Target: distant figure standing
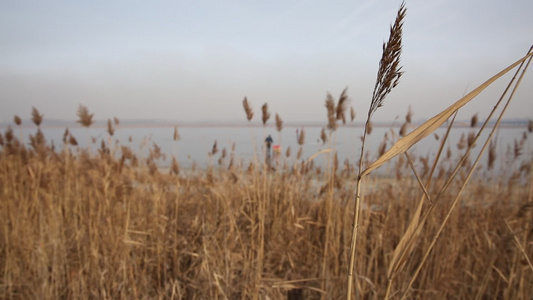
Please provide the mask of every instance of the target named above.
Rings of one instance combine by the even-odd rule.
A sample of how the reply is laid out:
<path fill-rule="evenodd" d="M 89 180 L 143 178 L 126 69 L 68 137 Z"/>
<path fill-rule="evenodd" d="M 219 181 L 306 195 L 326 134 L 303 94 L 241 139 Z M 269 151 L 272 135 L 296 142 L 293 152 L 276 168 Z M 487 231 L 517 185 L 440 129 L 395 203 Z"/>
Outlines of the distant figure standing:
<path fill-rule="evenodd" d="M 273 143 L 273 140 L 270 134 L 265 140 L 265 143 L 267 147 L 266 158 L 266 162 L 269 167 L 271 164 L 271 147 Z"/>

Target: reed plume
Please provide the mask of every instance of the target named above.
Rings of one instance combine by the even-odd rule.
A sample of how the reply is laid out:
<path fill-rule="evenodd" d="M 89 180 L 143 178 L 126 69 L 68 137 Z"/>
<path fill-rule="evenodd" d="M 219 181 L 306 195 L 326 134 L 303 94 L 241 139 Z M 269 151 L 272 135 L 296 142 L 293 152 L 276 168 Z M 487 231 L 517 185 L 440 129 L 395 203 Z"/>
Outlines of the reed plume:
<path fill-rule="evenodd" d="M 90 114 L 86 106 L 80 104 L 77 113 L 79 120 L 76 122 L 79 123 L 85 127 L 90 127 L 93 123 L 93 118 L 94 114 Z"/>
<path fill-rule="evenodd" d="M 180 136 L 179 134 L 177 124 L 174 128 L 173 140 L 176 141 L 180 140 Z"/>
<path fill-rule="evenodd" d="M 73 146 L 77 146 L 78 144 L 78 143 L 75 137 L 70 134 L 69 137 L 69 144 Z"/>
<path fill-rule="evenodd" d="M 5 134 L 5 138 L 7 142 L 8 143 L 9 143 L 14 139 L 13 128 L 12 130 L 11 126 L 7 126 L 9 127 L 6 129 L 4 136 Z"/>
<path fill-rule="evenodd" d="M 405 117 L 406 123 L 410 123 L 409 124 L 412 122 L 412 118 L 413 114 L 411 106 L 409 106 L 408 111 Z"/>
<path fill-rule="evenodd" d="M 529 133 L 533 133 L 533 120 L 529 120 L 528 125 L 528 131 Z"/>
<path fill-rule="evenodd" d="M 353 107 L 350 107 L 350 113 L 351 121 L 353 122 L 356 116 L 356 115 L 355 111 Z"/>
<path fill-rule="evenodd" d="M 336 116 L 336 112 L 335 103 L 333 96 L 329 93 L 327 93 L 326 101 L 325 102 L 325 106 L 327 110 L 327 114 L 328 122 L 327 128 L 332 131 L 336 130 L 337 129 L 337 125 L 336 120 L 337 120 Z"/>
<path fill-rule="evenodd" d="M 305 132 L 304 128 L 301 128 L 301 129 L 298 135 L 298 140 L 297 138 L 298 145 L 302 146 L 305 142 Z"/>
<path fill-rule="evenodd" d="M 217 142 L 215 139 L 215 141 L 212 148 L 211 153 L 211 155 L 215 155 L 218 151 Z"/>
<path fill-rule="evenodd" d="M 386 149 L 386 144 L 387 146 L 386 140 L 383 140 L 380 144 L 378 150 L 378 155 L 381 156 L 385 153 Z"/>
<path fill-rule="evenodd" d="M 464 133 L 463 133 L 460 138 L 459 143 L 458 141 L 457 148 L 460 150 L 462 150 L 467 147 L 468 143 L 467 145 L 467 139 L 465 137 Z"/>
<path fill-rule="evenodd" d="M 516 159 L 520 157 L 522 155 L 523 151 L 523 146 L 524 144 L 515 139 L 514 142 L 514 158 Z"/>
<path fill-rule="evenodd" d="M 489 170 L 493 168 L 497 155 L 496 154 L 496 142 L 493 140 L 492 139 L 489 145 L 488 159 L 488 163 L 487 165 Z"/>
<path fill-rule="evenodd" d="M 108 119 L 107 126 L 107 130 L 110 136 L 113 136 L 115 131 L 114 130 L 113 125 L 111 119 Z"/>
<path fill-rule="evenodd" d="M 347 107 L 347 105 L 349 101 L 347 93 L 347 86 L 342 92 L 339 98 L 336 108 L 336 120 L 342 120 L 344 125 L 346 123 L 346 119 L 345 114 Z"/>
<path fill-rule="evenodd" d="M 470 127 L 473 128 L 477 126 L 478 120 L 478 115 L 477 113 L 473 115 L 471 119 Z"/>
<path fill-rule="evenodd" d="M 276 128 L 279 133 L 283 128 L 283 122 L 279 115 L 279 114 L 276 113 L 275 118 L 276 124 Z"/>
<path fill-rule="evenodd" d="M 15 115 L 14 118 L 14 123 L 19 126 L 23 123 L 22 122 L 21 118 L 17 115 Z"/>
<path fill-rule="evenodd" d="M 253 117 L 254 114 L 250 104 L 249 103 L 247 99 L 247 97 L 245 97 L 243 101 L 243 105 L 246 115 L 248 121 L 251 121 Z"/>
<path fill-rule="evenodd" d="M 262 107 L 262 119 L 263 125 L 266 125 L 266 123 L 269 119 L 271 115 L 268 109 L 268 104 L 266 103 L 264 103 Z"/>
<path fill-rule="evenodd" d="M 320 137 L 323 144 L 324 145 L 327 141 L 328 140 L 325 128 L 322 128 Z"/>
<path fill-rule="evenodd" d="M 399 132 L 399 136 L 403 137 L 406 134 L 409 123 L 407 122 L 405 122 L 401 127 Z"/>
<path fill-rule="evenodd" d="M 467 137 L 467 144 L 469 148 L 471 147 L 475 147 L 475 140 L 476 136 L 475 132 L 470 132 Z"/>
<path fill-rule="evenodd" d="M 291 154 L 291 146 L 289 146 L 286 151 L 286 157 L 289 158 Z"/>
<path fill-rule="evenodd" d="M 33 123 L 37 126 L 41 126 L 39 125 L 41 124 L 43 119 L 43 115 L 39 113 L 39 111 L 34 107 L 32 107 L 32 119 Z"/>
<path fill-rule="evenodd" d="M 400 7 L 394 24 L 390 29 L 390 34 L 388 42 L 383 44 L 383 51 L 381 60 L 380 60 L 376 83 L 374 89 L 370 108 L 368 116 L 371 117 L 376 110 L 383 105 L 385 97 L 390 93 L 392 89 L 398 85 L 399 80 L 403 73 L 400 64 L 400 58 L 402 50 L 402 34 L 403 20 L 406 14 L 405 3 L 402 3 Z"/>
<path fill-rule="evenodd" d="M 67 144 L 69 135 L 70 134 L 68 128 L 66 128 L 64 132 L 62 140 L 64 144 Z"/>

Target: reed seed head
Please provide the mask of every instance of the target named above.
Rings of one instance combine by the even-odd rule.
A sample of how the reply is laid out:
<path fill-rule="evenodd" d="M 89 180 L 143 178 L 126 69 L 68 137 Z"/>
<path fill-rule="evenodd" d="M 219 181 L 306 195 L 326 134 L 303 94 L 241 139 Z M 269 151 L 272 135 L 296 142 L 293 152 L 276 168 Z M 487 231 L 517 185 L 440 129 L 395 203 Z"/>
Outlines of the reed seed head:
<path fill-rule="evenodd" d="M 322 141 L 323 145 L 327 142 L 328 139 L 325 128 L 322 128 L 320 137 Z"/>
<path fill-rule="evenodd" d="M 5 132 L 5 138 L 7 142 L 8 143 L 9 143 L 14 139 L 14 135 L 13 130 L 10 125 L 9 127 L 8 125 L 8 127 Z"/>
<path fill-rule="evenodd" d="M 519 141 L 515 139 L 514 142 L 514 158 L 516 159 L 520 157 L 522 155 L 523 151 L 523 147 L 524 143 Z"/>
<path fill-rule="evenodd" d="M 478 122 L 478 115 L 477 113 L 473 115 L 471 119 L 471 122 L 470 127 L 474 128 L 475 127 L 477 126 Z"/>
<path fill-rule="evenodd" d="M 339 98 L 336 108 L 336 120 L 342 120 L 344 125 L 346 122 L 345 114 L 347 107 L 347 105 L 349 101 L 347 93 L 347 86 L 342 92 Z"/>
<path fill-rule="evenodd" d="M 78 143 L 74 136 L 70 135 L 69 136 L 69 144 L 73 146 L 77 146 L 78 144 Z"/>
<path fill-rule="evenodd" d="M 76 122 L 79 123 L 85 127 L 90 127 L 93 123 L 93 118 L 94 114 L 90 114 L 86 106 L 80 104 L 77 113 L 79 120 Z"/>
<path fill-rule="evenodd" d="M 457 147 L 460 151 L 461 150 L 467 147 L 467 139 L 465 137 L 464 133 L 463 133 L 460 138 L 459 143 L 458 141 Z"/>
<path fill-rule="evenodd" d="M 34 107 L 32 107 L 32 119 L 33 123 L 37 126 L 41 126 L 39 125 L 41 124 L 43 119 L 43 115 L 39 113 L 39 111 Z"/>
<path fill-rule="evenodd" d="M 243 105 L 246 115 L 248 121 L 251 121 L 253 117 L 253 111 L 247 99 L 247 97 L 245 97 L 243 101 Z"/>
<path fill-rule="evenodd" d="M 325 102 L 325 106 L 327 110 L 327 114 L 328 122 L 327 128 L 332 131 L 336 130 L 337 129 L 337 125 L 336 120 L 337 120 L 336 116 L 336 112 L 335 103 L 333 96 L 329 93 L 327 93 L 326 101 Z"/>
<path fill-rule="evenodd" d="M 489 170 L 493 168 L 494 164 L 495 161 L 497 156 L 496 151 L 496 142 L 493 140 L 492 139 L 489 145 L 488 160 L 488 168 Z"/>
<path fill-rule="evenodd" d="M 533 120 L 529 120 L 528 125 L 528 131 L 529 133 L 533 133 Z"/>
<path fill-rule="evenodd" d="M 111 119 L 108 119 L 107 126 L 107 130 L 110 136 L 113 136 L 114 134 L 114 130 L 113 125 Z"/>
<path fill-rule="evenodd" d="M 354 106 L 350 107 L 350 113 L 351 121 L 353 122 L 356 116 L 356 115 L 355 111 L 353 107 Z"/>
<path fill-rule="evenodd" d="M 178 175 L 180 171 L 180 167 L 179 164 L 174 156 L 173 155 L 172 160 L 170 172 L 174 174 L 174 175 Z"/>
<path fill-rule="evenodd" d="M 410 123 L 412 122 L 412 118 L 413 114 L 411 106 L 409 106 L 408 111 L 405 117 L 406 123 Z"/>
<path fill-rule="evenodd" d="M 275 118 L 276 124 L 276 128 L 279 133 L 283 128 L 283 122 L 279 115 L 279 114 L 276 113 Z"/>
<path fill-rule="evenodd" d="M 380 158 L 383 154 L 384 154 L 386 150 L 386 146 L 387 144 L 385 140 L 383 140 L 380 144 L 378 150 L 378 154 Z"/>
<path fill-rule="evenodd" d="M 176 125 L 174 128 L 173 140 L 176 141 L 180 140 L 180 136 L 178 131 L 178 127 Z"/>
<path fill-rule="evenodd" d="M 368 115 L 369 119 L 377 109 L 382 106 L 385 98 L 391 91 L 395 87 L 399 84 L 399 80 L 403 73 L 400 65 L 400 61 L 402 49 L 402 32 L 403 22 L 406 12 L 405 3 L 402 3 L 397 13 L 396 19 L 390 30 L 390 34 L 388 42 L 384 43 L 382 57 L 380 61 L 374 90 Z"/>
<path fill-rule="evenodd" d="M 266 123 L 269 119 L 271 115 L 268 109 L 268 104 L 266 103 L 264 103 L 262 107 L 262 119 L 263 125 L 266 125 Z"/>
<path fill-rule="evenodd" d="M 401 126 L 399 133 L 400 136 L 402 137 L 406 135 L 407 129 L 409 124 L 410 123 L 406 122 Z"/>
<path fill-rule="evenodd" d="M 302 146 L 305 142 L 305 132 L 304 128 L 301 128 L 301 130 L 299 132 L 297 140 L 298 144 L 298 145 Z"/>
<path fill-rule="evenodd" d="M 467 144 L 469 148 L 471 147 L 475 147 L 475 142 L 476 136 L 475 132 L 470 132 L 468 135 L 467 140 Z"/>
<path fill-rule="evenodd" d="M 14 118 L 14 123 L 18 126 L 19 126 L 23 123 L 22 122 L 21 118 L 17 115 L 15 115 Z"/>
<path fill-rule="evenodd" d="M 215 141 L 212 148 L 211 153 L 211 155 L 215 155 L 218 151 L 217 145 L 217 141 L 215 139 Z"/>

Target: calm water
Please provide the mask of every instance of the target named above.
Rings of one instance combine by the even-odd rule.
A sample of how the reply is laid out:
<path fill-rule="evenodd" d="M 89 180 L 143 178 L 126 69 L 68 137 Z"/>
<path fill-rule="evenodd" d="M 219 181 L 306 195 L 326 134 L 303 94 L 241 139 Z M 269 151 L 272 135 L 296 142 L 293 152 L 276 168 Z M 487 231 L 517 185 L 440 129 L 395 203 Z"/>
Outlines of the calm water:
<path fill-rule="evenodd" d="M 235 162 L 241 161 L 245 163 L 254 159 L 254 147 L 258 157 L 264 157 L 265 146 L 263 142 L 266 136 L 271 135 L 274 141 L 274 145 L 281 145 L 282 151 L 282 159 L 285 159 L 286 148 L 291 147 L 291 156 L 287 159 L 293 162 L 300 147 L 297 143 L 297 131 L 302 129 L 294 127 L 286 127 L 279 133 L 273 128 L 251 127 L 178 127 L 180 138 L 176 143 L 173 139 L 174 127 L 138 128 L 118 128 L 111 140 L 113 145 L 129 146 L 133 150 L 141 157 L 146 157 L 155 143 L 160 147 L 162 152 L 167 155 L 167 159 L 158 161 L 159 166 L 165 167 L 170 165 L 172 155 L 176 156 L 182 167 L 191 167 L 194 161 L 198 167 L 205 167 L 211 164 L 216 164 L 224 148 L 227 152 L 226 164 L 234 149 Z M 331 136 L 341 164 L 347 159 L 353 164 L 358 160 L 360 151 L 362 131 L 362 127 L 339 127 Z M 493 139 L 497 142 L 497 158 L 501 165 L 515 163 L 510 158 L 505 160 L 506 152 L 514 151 L 514 142 L 522 140 L 526 128 L 501 128 L 496 131 Z M 88 147 L 93 151 L 99 148 L 102 140 L 108 143 L 110 138 L 105 128 L 70 128 L 69 130 L 79 143 L 79 147 Z M 302 158 L 307 158 L 321 150 L 329 148 L 329 143 L 323 144 L 320 139 L 321 127 L 305 127 L 305 143 L 302 147 L 303 151 Z M 392 144 L 393 136 L 391 130 L 397 134 L 400 128 L 374 128 L 367 140 L 368 155 L 374 160 L 377 156 L 377 150 L 385 135 L 388 134 L 387 150 Z M 440 142 L 432 133 L 409 151 L 416 155 L 434 157 Z M 452 129 L 446 148 L 450 147 L 453 153 L 457 156 L 461 152 L 456 148 L 461 136 L 477 130 L 470 128 L 459 127 Z M 47 140 L 54 143 L 57 149 L 61 147 L 64 128 L 44 128 L 43 132 Z M 532 152 L 531 134 L 527 134 L 528 139 L 524 140 L 522 159 L 530 160 Z M 28 141 L 28 135 L 35 132 L 36 128 L 13 128 L 16 135 Z M 325 165 L 327 154 L 322 154 L 315 159 L 315 163 L 319 165 Z M 477 144 L 475 153 L 480 150 L 483 142 L 489 133 L 487 129 Z M 217 144 L 218 152 L 212 158 L 207 154 L 212 150 L 215 140 Z M 442 127 L 435 132 L 439 137 L 443 137 L 446 129 Z M 482 165 L 486 166 L 486 157 L 482 157 Z M 92 143 L 93 137 L 96 142 Z"/>

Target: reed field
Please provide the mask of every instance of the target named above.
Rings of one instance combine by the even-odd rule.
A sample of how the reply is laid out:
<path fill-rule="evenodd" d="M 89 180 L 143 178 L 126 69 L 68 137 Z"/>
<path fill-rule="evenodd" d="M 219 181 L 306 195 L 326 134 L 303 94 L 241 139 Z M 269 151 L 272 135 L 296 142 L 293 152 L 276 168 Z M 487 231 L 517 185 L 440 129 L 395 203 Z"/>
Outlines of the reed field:
<path fill-rule="evenodd" d="M 365 126 L 362 130 L 363 147 L 353 162 L 338 162 L 335 149 L 337 127 L 355 117 L 346 89 L 337 99 L 328 94 L 325 103 L 325 126 L 320 139 L 328 148 L 307 158 L 300 155 L 306 144 L 305 130 L 300 130 L 297 149 L 283 149 L 275 163 L 267 157 L 263 145 L 256 145 L 255 159 L 244 161 L 234 156 L 233 150 L 219 149 L 216 142 L 210 150 L 207 168 L 183 168 L 173 156 L 169 168 L 158 168 L 158 161 L 164 156 L 155 144 L 147 156 L 139 156 L 135 149 L 112 142 L 115 131 L 120 130 L 120 119 L 109 120 L 105 135 L 108 139 L 79 148 L 77 139 L 66 128 L 62 144 L 49 144 L 40 127 L 44 116 L 34 107 L 31 118 L 35 128 L 27 142 L 17 134 L 23 118 L 14 115 L 13 123 L 0 134 L 0 298 L 5 299 L 530 299 L 533 293 L 533 154 L 527 145 L 533 134 L 533 121 L 525 128 L 522 139 L 509 146 L 509 153 L 498 153 L 494 142 L 478 139 L 480 133 L 497 127 L 531 57 L 531 52 L 436 116 L 420 126 L 394 127 L 376 154 L 364 149 L 365 139 L 371 138 L 371 118 L 400 78 L 401 27 L 405 10 L 402 4 L 386 44 Z M 445 135 L 435 140 L 441 150 L 434 160 L 410 152 L 409 148 L 449 120 L 451 131 L 455 113 L 501 75 L 517 67 L 517 74 L 496 105 L 487 120 L 497 121 L 492 128 L 472 117 L 471 134 L 458 144 L 450 144 Z M 243 102 L 243 119 L 257 120 L 283 131 L 283 121 L 279 114 L 272 116 L 267 103 L 259 108 L 246 98 Z M 81 104 L 77 115 L 80 126 L 91 127 L 94 116 Z M 178 152 L 179 131 L 176 126 L 173 137 Z M 478 154 L 472 151 L 474 144 L 486 146 Z M 496 161 L 503 167 L 489 174 Z M 405 116 L 405 124 L 411 124 L 411 111 Z M 388 169 L 378 175 L 373 171 L 380 167 Z M 327 161 L 319 167 L 315 162 L 319 159 Z"/>

